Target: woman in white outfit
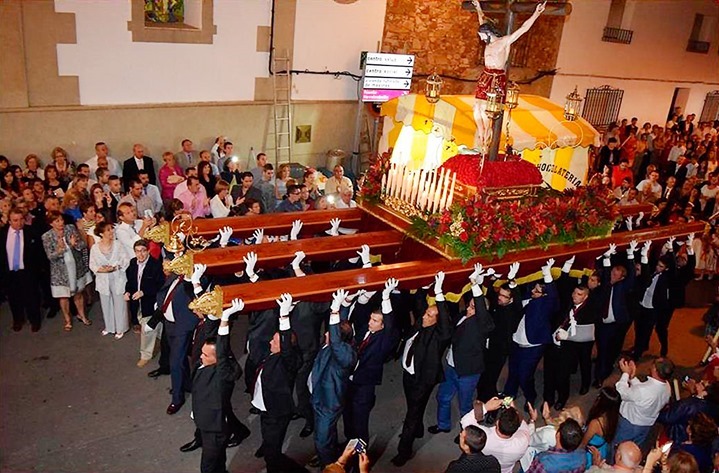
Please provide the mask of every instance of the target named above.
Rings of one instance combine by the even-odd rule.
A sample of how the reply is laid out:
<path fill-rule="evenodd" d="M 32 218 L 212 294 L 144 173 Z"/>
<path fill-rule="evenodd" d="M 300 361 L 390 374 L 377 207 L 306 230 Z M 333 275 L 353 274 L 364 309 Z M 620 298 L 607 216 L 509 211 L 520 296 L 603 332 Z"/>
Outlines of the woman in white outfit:
<path fill-rule="evenodd" d="M 96 275 L 96 289 L 99 294 L 105 324 L 105 328 L 102 332 L 103 336 L 114 333 L 117 340 L 121 339 L 130 326 L 127 313 L 127 305 L 123 297 L 125 289 L 126 279 L 125 270 L 129 263 L 129 258 L 121 244 L 115 240 L 114 230 L 112 224 L 103 222 L 96 225 L 94 233 L 102 239 L 91 248 L 89 264 L 90 268 Z"/>

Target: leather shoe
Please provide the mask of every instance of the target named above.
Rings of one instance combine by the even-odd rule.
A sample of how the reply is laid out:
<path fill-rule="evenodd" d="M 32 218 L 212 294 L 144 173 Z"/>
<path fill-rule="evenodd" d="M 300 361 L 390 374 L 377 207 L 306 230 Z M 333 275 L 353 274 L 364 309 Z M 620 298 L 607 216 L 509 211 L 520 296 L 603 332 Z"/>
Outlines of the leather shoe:
<path fill-rule="evenodd" d="M 305 424 L 299 435 L 301 438 L 305 438 L 310 436 L 313 434 L 314 430 L 313 426 L 309 424 Z"/>
<path fill-rule="evenodd" d="M 147 376 L 151 378 L 157 378 L 160 376 L 164 375 L 168 375 L 171 373 L 168 371 L 163 371 L 163 370 L 159 368 L 154 370 L 153 370 L 148 373 Z"/>
<path fill-rule="evenodd" d="M 168 415 L 173 415 L 179 411 L 183 405 L 181 402 L 181 404 L 177 404 L 171 403 L 168 407 L 166 411 Z"/>
<path fill-rule="evenodd" d="M 185 444 L 180 447 L 180 451 L 185 453 L 187 452 L 191 452 L 197 449 L 202 447 L 201 441 L 199 439 L 195 438 L 192 441 Z"/>
<path fill-rule="evenodd" d="M 23 325 L 22 323 L 19 324 L 13 324 L 12 326 L 12 330 L 16 332 L 22 331 Z"/>
<path fill-rule="evenodd" d="M 34 333 L 39 331 L 40 330 L 40 326 L 39 324 L 37 325 L 31 325 L 31 332 L 33 332 Z"/>
<path fill-rule="evenodd" d="M 453 441 L 455 444 L 459 445 L 459 435 L 456 435 Z"/>
<path fill-rule="evenodd" d="M 399 454 L 397 455 L 391 459 L 391 463 L 395 466 L 397 467 L 401 467 L 405 465 L 410 459 L 411 457 L 407 455 Z"/>
<path fill-rule="evenodd" d="M 260 447 L 255 451 L 254 456 L 257 458 L 263 458 L 264 456 L 263 448 L 261 444 Z"/>
<path fill-rule="evenodd" d="M 589 389 L 589 387 L 581 387 L 580 392 L 579 390 L 579 395 L 584 395 L 588 393 Z"/>
<path fill-rule="evenodd" d="M 250 436 L 251 432 L 249 429 L 244 429 L 243 431 L 233 434 L 229 439 L 227 444 L 227 448 L 232 448 L 240 445 L 244 440 Z"/>
<path fill-rule="evenodd" d="M 435 425 L 431 426 L 427 429 L 429 433 L 434 434 L 443 433 L 447 433 L 451 432 L 451 429 L 442 429 L 437 426 L 438 425 Z"/>
<path fill-rule="evenodd" d="M 601 389 L 603 385 L 603 382 L 599 380 L 595 380 L 593 384 L 592 385 L 593 388 L 597 389 Z"/>
<path fill-rule="evenodd" d="M 297 420 L 298 419 L 302 417 L 301 415 L 297 413 L 293 413 L 291 417 L 291 421 Z"/>
<path fill-rule="evenodd" d="M 564 409 L 566 403 L 564 402 L 557 401 L 553 406 L 555 410 L 560 411 L 563 409 Z"/>

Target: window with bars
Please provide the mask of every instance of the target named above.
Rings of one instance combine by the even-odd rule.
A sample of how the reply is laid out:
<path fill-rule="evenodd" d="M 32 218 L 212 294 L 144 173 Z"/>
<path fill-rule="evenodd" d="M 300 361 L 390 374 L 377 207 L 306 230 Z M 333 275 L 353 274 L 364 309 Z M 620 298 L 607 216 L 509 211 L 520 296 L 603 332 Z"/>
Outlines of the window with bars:
<path fill-rule="evenodd" d="M 621 105 L 624 91 L 620 89 L 615 89 L 607 85 L 596 88 L 587 89 L 581 115 L 585 119 L 596 128 L 602 131 L 606 129 L 609 124 L 616 122 Z"/>
<path fill-rule="evenodd" d="M 611 42 L 625 44 L 630 44 L 633 36 L 633 31 L 622 27 L 626 21 L 625 16 L 626 0 L 612 0 L 605 27 L 603 32 L 602 41 L 607 42 Z"/>
<path fill-rule="evenodd" d="M 707 94 L 699 121 L 702 122 L 710 121 L 719 120 L 719 90 L 715 90 Z"/>

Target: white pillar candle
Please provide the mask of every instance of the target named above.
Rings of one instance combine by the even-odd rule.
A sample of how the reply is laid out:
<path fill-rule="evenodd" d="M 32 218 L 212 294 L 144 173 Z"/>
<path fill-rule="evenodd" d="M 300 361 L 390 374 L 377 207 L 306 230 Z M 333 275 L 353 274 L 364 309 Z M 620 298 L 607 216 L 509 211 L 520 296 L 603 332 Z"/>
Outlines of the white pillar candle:
<path fill-rule="evenodd" d="M 384 194 L 385 190 L 387 177 L 386 174 L 383 174 L 381 180 L 380 195 L 383 194 Z"/>
<path fill-rule="evenodd" d="M 416 172 L 414 177 L 412 189 L 412 193 L 410 197 L 410 204 L 415 205 L 419 196 L 419 189 L 420 183 L 424 173 L 424 169 L 420 169 L 419 172 Z"/>
<path fill-rule="evenodd" d="M 450 191 L 450 193 L 447 201 L 446 208 L 450 208 L 453 202 L 453 197 L 455 188 L 456 178 L 456 172 L 454 172 L 452 177 L 452 181 Z"/>
<path fill-rule="evenodd" d="M 438 185 L 438 181 L 440 177 L 440 171 L 437 169 L 435 169 L 433 178 L 428 191 L 428 199 L 427 208 L 430 213 L 433 213 L 433 208 L 435 192 Z"/>
<path fill-rule="evenodd" d="M 419 206 L 422 211 L 424 211 L 426 207 L 427 198 L 428 194 L 427 189 L 428 191 L 428 184 L 431 179 L 432 174 L 432 170 L 428 170 L 425 175 L 421 184 L 421 192 Z"/>
<path fill-rule="evenodd" d="M 438 211 L 439 209 L 440 200 L 443 184 L 445 177 L 445 170 L 443 167 L 441 170 L 440 176 L 435 189 L 432 208 L 431 212 L 434 213 Z"/>
<path fill-rule="evenodd" d="M 398 163 L 395 167 L 393 174 L 393 183 L 392 188 L 390 194 L 393 198 L 394 197 L 397 190 L 398 185 L 399 181 L 401 167 Z"/>
<path fill-rule="evenodd" d="M 409 171 L 406 171 L 403 177 L 402 184 L 401 182 L 401 187 L 399 196 L 400 200 L 404 200 L 406 195 L 407 189 L 407 182 L 409 174 Z"/>
<path fill-rule="evenodd" d="M 390 166 L 387 175 L 388 176 L 387 181 L 387 186 L 386 190 L 385 195 L 389 196 L 391 192 L 393 175 L 394 164 L 390 163 Z"/>
<path fill-rule="evenodd" d="M 406 167 L 405 165 L 401 165 L 399 175 L 398 184 L 396 188 L 395 197 L 399 198 L 401 194 L 402 188 L 404 184 L 405 175 L 406 171 Z"/>

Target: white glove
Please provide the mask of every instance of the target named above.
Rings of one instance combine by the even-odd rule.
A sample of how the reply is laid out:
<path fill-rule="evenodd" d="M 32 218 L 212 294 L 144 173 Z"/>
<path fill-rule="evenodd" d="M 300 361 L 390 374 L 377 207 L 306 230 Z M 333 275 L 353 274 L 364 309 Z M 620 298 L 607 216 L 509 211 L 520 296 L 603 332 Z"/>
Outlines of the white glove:
<path fill-rule="evenodd" d="M 235 313 L 239 312 L 244 309 L 244 304 L 243 300 L 239 298 L 233 299 L 229 308 L 223 310 L 221 318 L 222 321 L 229 321 L 230 316 Z"/>
<path fill-rule="evenodd" d="M 250 252 L 243 256 L 243 261 L 246 265 L 245 272 L 250 279 L 254 279 L 258 277 L 255 272 L 255 268 L 258 258 L 255 252 Z"/>
<path fill-rule="evenodd" d="M 440 271 L 436 273 L 435 278 L 434 290 L 436 296 L 443 294 L 443 290 L 442 286 L 445 278 L 445 273 L 442 271 Z"/>
<path fill-rule="evenodd" d="M 232 235 L 233 231 L 232 227 L 227 226 L 225 227 L 224 227 L 219 230 L 220 240 L 219 245 L 220 243 L 220 247 L 226 247 Z"/>
<path fill-rule="evenodd" d="M 194 264 L 194 269 L 193 273 L 191 277 L 191 281 L 193 285 L 200 285 L 201 283 L 201 279 L 203 275 L 207 268 L 207 265 L 201 264 Z"/>
<path fill-rule="evenodd" d="M 365 292 L 364 290 L 360 290 L 355 293 L 351 294 L 348 293 L 345 297 L 344 301 L 343 301 L 342 305 L 346 307 L 350 307 L 355 299 Z"/>
<path fill-rule="evenodd" d="M 502 275 L 495 272 L 494 268 L 491 268 L 485 271 L 485 277 L 494 277 L 495 279 L 499 279 L 503 276 Z"/>
<path fill-rule="evenodd" d="M 520 263 L 519 262 L 515 262 L 511 264 L 510 264 L 508 276 L 508 279 L 511 280 L 515 279 L 518 273 L 520 267 Z"/>
<path fill-rule="evenodd" d="M 397 279 L 393 278 L 389 278 L 385 283 L 385 287 L 382 292 L 382 300 L 389 299 L 392 292 L 393 291 L 397 288 L 399 283 Z"/>
<path fill-rule="evenodd" d="M 258 229 L 253 233 L 253 237 L 255 241 L 255 244 L 259 244 L 263 243 L 264 235 L 264 230 L 262 229 Z"/>
<path fill-rule="evenodd" d="M 276 300 L 280 308 L 280 317 L 288 317 L 292 309 L 292 298 L 291 294 L 287 293 L 281 294 L 280 299 Z"/>
<path fill-rule="evenodd" d="M 551 272 L 551 267 L 555 264 L 555 260 L 554 258 L 550 258 L 546 263 L 545 265 L 541 267 L 542 275 L 543 273 L 544 282 L 547 284 L 552 283 L 553 279 Z"/>
<path fill-rule="evenodd" d="M 630 241 L 629 246 L 627 250 L 627 255 L 628 259 L 634 259 L 634 254 L 638 247 L 639 243 L 637 240 L 634 240 Z"/>
<path fill-rule="evenodd" d="M 572 257 L 565 261 L 562 268 L 562 272 L 569 273 L 575 261 L 577 255 L 573 255 Z"/>
<path fill-rule="evenodd" d="M 667 251 L 672 252 L 673 250 L 673 245 L 677 237 L 671 236 L 664 245 L 667 250 Z"/>
<path fill-rule="evenodd" d="M 325 232 L 331 236 L 338 236 L 339 234 L 339 228 L 341 221 L 339 218 L 335 218 L 330 221 L 331 228 Z"/>
<path fill-rule="evenodd" d="M 633 226 L 632 217 L 630 216 L 629 215 L 626 219 L 626 225 L 628 230 L 631 231 L 633 230 Z"/>
<path fill-rule="evenodd" d="M 635 222 L 635 226 L 638 228 L 639 227 L 642 220 L 644 216 L 644 212 L 640 212 Z"/>
<path fill-rule="evenodd" d="M 292 269 L 296 270 L 300 269 L 300 264 L 306 256 L 304 252 L 302 251 L 298 251 L 296 252 L 295 253 L 295 257 L 291 263 Z"/>
<path fill-rule="evenodd" d="M 333 295 L 333 300 L 330 307 L 332 313 L 338 312 L 348 295 L 347 291 L 343 289 L 338 289 Z"/>
<path fill-rule="evenodd" d="M 560 340 L 565 340 L 568 338 L 569 334 L 568 330 L 562 329 L 561 328 L 557 330 L 556 334 L 556 338 Z"/>
<path fill-rule="evenodd" d="M 280 238 L 279 236 L 267 235 L 269 236 L 265 237 L 268 243 L 272 243 L 280 241 L 281 236 Z M 286 236 L 285 238 L 287 238 Z"/>
<path fill-rule="evenodd" d="M 480 285 L 483 283 L 485 274 L 486 274 L 483 270 L 481 263 L 475 263 L 474 267 L 474 271 L 470 274 L 469 279 L 472 285 Z"/>
<path fill-rule="evenodd" d="M 604 258 L 609 258 L 613 255 L 615 255 L 617 251 L 616 250 L 617 245 L 615 243 L 611 243 L 609 246 L 608 250 L 603 254 Z"/>
<path fill-rule="evenodd" d="M 689 255 L 694 255 L 693 243 L 695 238 L 695 235 L 696 234 L 692 233 L 687 236 L 686 246 L 688 256 Z"/>
<path fill-rule="evenodd" d="M 298 238 L 299 232 L 300 232 L 303 225 L 303 222 L 300 220 L 295 220 L 292 224 L 292 226 L 289 239 L 292 240 L 297 240 Z"/>
<path fill-rule="evenodd" d="M 371 266 L 370 257 L 370 250 L 369 246 L 365 244 L 361 246 L 361 248 L 357 253 L 361 259 L 363 264 L 363 267 L 367 267 Z"/>
<path fill-rule="evenodd" d="M 647 263 L 648 261 L 648 255 L 652 242 L 651 240 L 647 240 L 649 241 L 645 241 L 642 247 L 641 253 L 642 263 Z"/>

